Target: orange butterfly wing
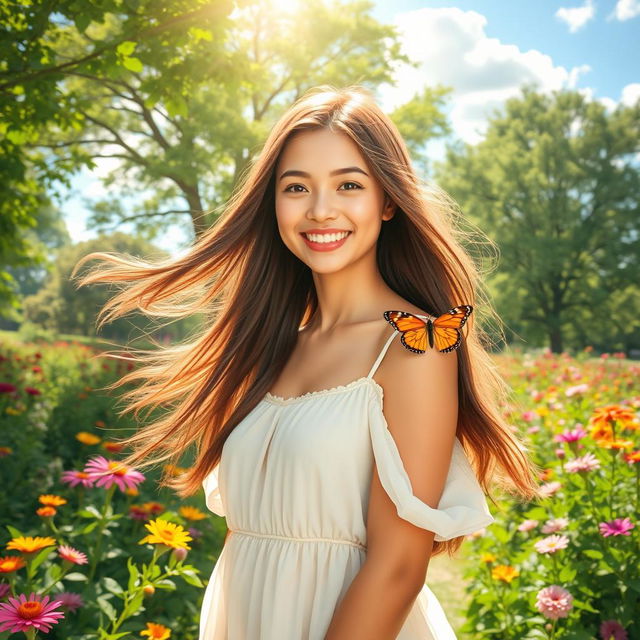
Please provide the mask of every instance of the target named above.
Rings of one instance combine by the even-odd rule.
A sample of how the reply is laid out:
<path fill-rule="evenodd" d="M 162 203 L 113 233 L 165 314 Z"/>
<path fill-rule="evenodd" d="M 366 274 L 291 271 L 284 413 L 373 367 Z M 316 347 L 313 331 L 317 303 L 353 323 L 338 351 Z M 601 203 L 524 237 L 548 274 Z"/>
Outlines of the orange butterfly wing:
<path fill-rule="evenodd" d="M 428 342 L 427 325 L 426 321 L 408 312 L 388 310 L 383 313 L 384 317 L 394 328 L 402 333 L 401 338 L 402 344 L 408 349 L 417 353 L 425 353 Z"/>
<path fill-rule="evenodd" d="M 433 335 L 435 346 L 438 350 L 444 353 L 454 350 L 460 345 L 462 336 L 459 330 L 465 323 L 474 308 L 469 305 L 460 305 L 441 315 L 433 321 Z"/>

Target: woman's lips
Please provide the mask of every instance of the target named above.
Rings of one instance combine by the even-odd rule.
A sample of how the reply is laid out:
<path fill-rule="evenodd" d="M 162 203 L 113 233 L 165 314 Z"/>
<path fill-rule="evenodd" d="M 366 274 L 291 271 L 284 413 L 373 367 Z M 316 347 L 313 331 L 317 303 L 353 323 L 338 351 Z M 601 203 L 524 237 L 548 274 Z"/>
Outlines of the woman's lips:
<path fill-rule="evenodd" d="M 308 246 L 312 249 L 318 251 L 331 251 L 343 245 L 350 236 L 352 232 L 349 232 L 345 237 L 336 241 L 330 242 L 322 242 L 324 243 L 315 242 L 307 238 L 305 234 L 301 233 L 301 235 Z"/>

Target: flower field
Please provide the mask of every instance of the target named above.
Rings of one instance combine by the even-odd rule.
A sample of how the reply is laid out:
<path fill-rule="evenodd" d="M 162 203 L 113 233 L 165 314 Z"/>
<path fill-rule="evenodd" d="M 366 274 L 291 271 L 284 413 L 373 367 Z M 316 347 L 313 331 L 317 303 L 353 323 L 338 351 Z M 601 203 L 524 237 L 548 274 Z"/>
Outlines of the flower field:
<path fill-rule="evenodd" d="M 101 389 L 127 370 L 128 364 L 101 357 L 98 349 L 78 343 L 21 344 L 0 336 L 0 479 L 5 490 L 0 493 L 0 638 L 55 638 L 68 640 L 134 638 L 196 640 L 202 590 L 220 550 L 226 529 L 224 521 L 206 510 L 202 493 L 186 501 L 156 486 L 161 469 L 142 472 L 119 464 L 120 446 L 112 439 L 127 436 L 134 427 L 131 416 L 120 416 L 118 398 Z M 467 538 L 465 578 L 470 599 L 463 624 L 456 630 L 460 640 L 497 639 L 635 640 L 640 637 L 640 595 L 638 515 L 640 511 L 639 365 L 609 353 L 597 358 L 587 350 L 575 356 L 513 353 L 496 358 L 515 393 L 510 406 L 504 408 L 541 470 L 545 498 L 534 503 L 517 502 L 505 491 L 496 493 L 497 505 L 490 505 L 497 523 Z M 181 466 L 164 470 L 179 475 Z"/>

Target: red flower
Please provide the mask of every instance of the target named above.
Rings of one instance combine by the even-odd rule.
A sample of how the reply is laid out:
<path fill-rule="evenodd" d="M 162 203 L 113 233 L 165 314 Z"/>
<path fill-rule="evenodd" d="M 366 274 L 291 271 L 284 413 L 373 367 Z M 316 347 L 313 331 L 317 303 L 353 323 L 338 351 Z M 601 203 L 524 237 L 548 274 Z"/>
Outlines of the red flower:
<path fill-rule="evenodd" d="M 10 383 L 0 383 L 0 393 L 11 393 L 16 391 L 17 389 L 18 388 L 14 385 Z"/>
<path fill-rule="evenodd" d="M 25 392 L 30 395 L 37 396 L 37 395 L 41 395 L 41 393 L 38 389 L 31 387 L 25 387 Z"/>

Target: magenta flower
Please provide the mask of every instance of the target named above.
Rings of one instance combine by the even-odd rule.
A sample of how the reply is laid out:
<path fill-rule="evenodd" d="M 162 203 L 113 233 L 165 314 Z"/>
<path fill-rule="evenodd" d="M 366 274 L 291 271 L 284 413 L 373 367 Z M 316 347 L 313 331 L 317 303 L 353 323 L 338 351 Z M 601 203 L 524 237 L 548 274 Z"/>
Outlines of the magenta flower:
<path fill-rule="evenodd" d="M 568 546 L 569 538 L 563 535 L 551 535 L 537 542 L 533 545 L 538 553 L 546 554 L 554 553 Z"/>
<path fill-rule="evenodd" d="M 573 606 L 573 597 L 568 591 L 561 587 L 556 585 L 552 585 L 542 589 L 538 592 L 536 600 L 536 608 L 547 618 L 554 620 L 563 617 L 567 617 Z"/>
<path fill-rule="evenodd" d="M 143 474 L 130 467 L 128 467 L 117 461 L 110 461 L 101 456 L 96 456 L 89 461 L 85 467 L 84 472 L 88 474 L 89 478 L 95 482 L 96 486 L 102 486 L 108 490 L 115 482 L 122 492 L 125 492 L 127 488 L 134 488 L 146 478 Z"/>
<path fill-rule="evenodd" d="M 541 529 L 542 533 L 548 534 L 552 534 L 564 528 L 568 525 L 569 519 L 561 517 L 560 518 L 552 519 L 548 520 Z"/>
<path fill-rule="evenodd" d="M 579 472 L 588 472 L 600 468 L 600 463 L 594 454 L 588 453 L 583 456 L 575 458 L 566 462 L 564 469 L 568 472 L 574 473 Z"/>
<path fill-rule="evenodd" d="M 630 531 L 636 526 L 630 522 L 630 517 L 623 518 L 625 519 L 619 518 L 609 522 L 603 522 L 599 523 L 599 528 L 601 533 L 604 537 L 622 535 L 630 535 Z"/>
<path fill-rule="evenodd" d="M 87 556 L 83 553 L 72 547 L 67 545 L 60 545 L 57 550 L 60 557 L 69 562 L 80 565 L 88 562 Z"/>
<path fill-rule="evenodd" d="M 25 387 L 25 392 L 30 395 L 36 396 L 37 395 L 41 395 L 41 393 L 38 389 L 31 387 Z"/>
<path fill-rule="evenodd" d="M 628 640 L 628 634 L 621 624 L 615 620 L 608 620 L 602 622 L 599 629 L 602 640 Z"/>
<path fill-rule="evenodd" d="M 64 612 L 54 610 L 60 606 L 60 602 L 54 600 L 49 603 L 49 596 L 42 597 L 32 592 L 28 597 L 22 593 L 16 598 L 9 596 L 9 602 L 0 603 L 0 631 L 9 630 L 13 633 L 21 631 L 25 632 L 33 629 L 47 632 L 51 629 L 51 625 L 57 623 L 59 619 L 64 617 Z"/>
<path fill-rule="evenodd" d="M 14 385 L 10 383 L 1 382 L 0 385 L 0 393 L 12 393 L 16 391 L 17 387 Z"/>
<path fill-rule="evenodd" d="M 581 439 L 587 435 L 587 432 L 581 427 L 577 427 L 571 430 L 567 430 L 561 433 L 554 436 L 554 441 L 559 442 L 567 442 L 565 443 L 575 442 Z"/>
<path fill-rule="evenodd" d="M 69 611 L 74 612 L 79 608 L 84 606 L 84 602 L 81 595 L 73 592 L 64 592 L 53 595 L 53 599 L 60 602 L 62 606 L 67 608 Z"/>
<path fill-rule="evenodd" d="M 7 583 L 0 583 L 0 599 L 3 599 L 9 593 L 10 589 L 10 585 Z"/>
<path fill-rule="evenodd" d="M 528 519 L 524 521 L 517 527 L 518 531 L 525 532 L 527 532 L 534 528 L 539 524 L 538 520 L 530 519 Z"/>
<path fill-rule="evenodd" d="M 64 483 L 68 483 L 72 488 L 80 484 L 84 487 L 88 488 L 93 486 L 93 481 L 88 474 L 82 471 L 70 470 L 63 472 L 61 476 L 61 481 Z"/>
<path fill-rule="evenodd" d="M 538 415 L 536 412 L 532 411 L 527 411 L 522 414 L 522 419 L 525 421 L 529 422 L 535 419 Z"/>

